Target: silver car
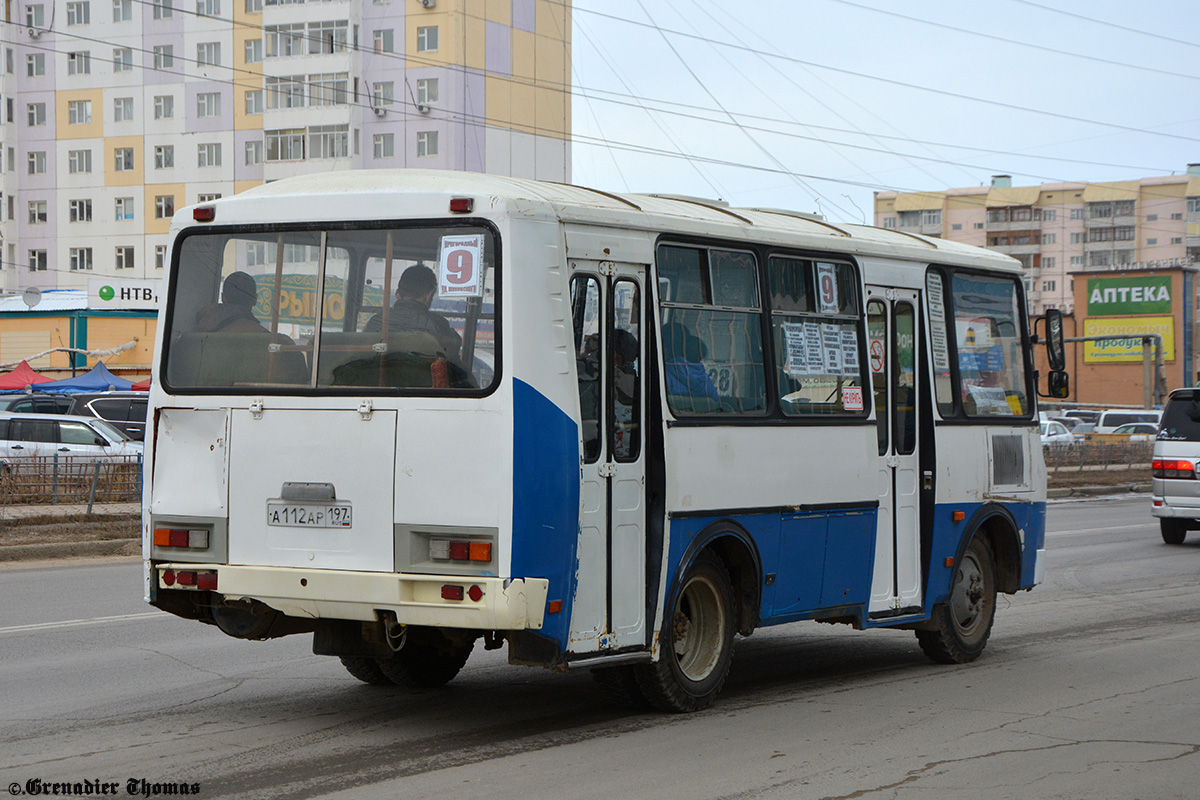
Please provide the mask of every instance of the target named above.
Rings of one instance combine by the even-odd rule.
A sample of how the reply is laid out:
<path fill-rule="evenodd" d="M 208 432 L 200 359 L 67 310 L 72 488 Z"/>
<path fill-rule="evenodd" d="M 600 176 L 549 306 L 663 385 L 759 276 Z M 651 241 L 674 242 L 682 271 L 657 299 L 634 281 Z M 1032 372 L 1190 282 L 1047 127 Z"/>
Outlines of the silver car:
<path fill-rule="evenodd" d="M 1188 530 L 1200 529 L 1200 482 L 1197 478 L 1197 465 L 1200 461 L 1200 389 L 1186 388 L 1172 391 L 1165 407 L 1155 442 L 1152 460 L 1152 515 L 1160 519 L 1162 539 L 1169 544 L 1182 544 Z"/>
<path fill-rule="evenodd" d="M 16 412 L 0 412 L 0 463 L 19 469 L 23 460 L 40 457 L 74 457 L 78 460 L 109 462 L 130 460 L 143 454 L 143 444 L 133 440 L 125 433 L 106 421 L 94 417 Z"/>

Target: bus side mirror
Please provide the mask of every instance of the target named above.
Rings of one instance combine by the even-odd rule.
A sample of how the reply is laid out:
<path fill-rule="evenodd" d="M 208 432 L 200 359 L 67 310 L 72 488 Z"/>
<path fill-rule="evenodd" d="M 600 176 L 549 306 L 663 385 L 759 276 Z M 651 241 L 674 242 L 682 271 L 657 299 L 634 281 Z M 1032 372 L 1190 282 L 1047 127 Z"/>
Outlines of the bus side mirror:
<path fill-rule="evenodd" d="M 1066 364 L 1062 312 L 1058 309 L 1047 309 L 1045 313 L 1047 359 L 1049 368 L 1052 373 L 1059 372 L 1065 369 Z"/>
<path fill-rule="evenodd" d="M 1069 385 L 1069 375 L 1064 371 L 1052 371 L 1048 377 L 1048 396 L 1052 398 L 1063 399 L 1067 398 L 1070 392 Z"/>

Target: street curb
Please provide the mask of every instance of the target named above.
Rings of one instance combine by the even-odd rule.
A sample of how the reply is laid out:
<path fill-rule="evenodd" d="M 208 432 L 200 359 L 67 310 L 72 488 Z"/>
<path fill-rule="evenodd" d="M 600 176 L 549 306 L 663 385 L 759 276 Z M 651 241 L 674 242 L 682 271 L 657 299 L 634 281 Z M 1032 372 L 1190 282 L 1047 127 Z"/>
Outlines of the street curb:
<path fill-rule="evenodd" d="M 132 538 L 90 541 L 0 546 L 0 562 L 26 561 L 97 556 L 127 556 L 140 555 L 141 550 L 140 536 Z"/>
<path fill-rule="evenodd" d="M 1150 487 L 1142 482 L 1132 484 L 1119 484 L 1108 486 L 1090 486 L 1047 489 L 1047 499 L 1057 499 L 1075 497 L 1091 497 L 1121 494 L 1146 494 L 1150 493 Z"/>

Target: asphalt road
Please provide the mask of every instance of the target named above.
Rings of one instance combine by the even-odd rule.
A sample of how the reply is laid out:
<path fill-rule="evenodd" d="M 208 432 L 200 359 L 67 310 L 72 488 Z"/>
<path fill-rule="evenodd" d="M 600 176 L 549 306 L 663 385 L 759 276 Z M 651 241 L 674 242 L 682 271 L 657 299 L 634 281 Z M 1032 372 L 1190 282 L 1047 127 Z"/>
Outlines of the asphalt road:
<path fill-rule="evenodd" d="M 140 563 L 127 561 L 0 569 L 0 787 L 32 780 L 116 783 L 125 797 L 129 780 L 199 784 L 200 797 L 479 798 L 955 798 L 1069 798 L 1147 800 L 1200 797 L 1200 532 L 1175 548 L 1162 543 L 1144 498 L 1054 504 L 1049 512 L 1051 560 L 1047 583 L 1030 593 L 1003 598 L 989 648 L 975 665 L 948 667 L 927 662 L 910 632 L 859 632 L 807 622 L 765 630 L 738 642 L 730 682 L 712 709 L 686 716 L 623 712 L 604 705 L 587 674 L 560 675 L 507 665 L 503 654 L 477 650 L 460 676 L 446 689 L 413 694 L 359 684 L 334 659 L 311 656 L 309 636 L 259 643 L 232 640 L 212 628 L 153 611 L 141 603 Z"/>

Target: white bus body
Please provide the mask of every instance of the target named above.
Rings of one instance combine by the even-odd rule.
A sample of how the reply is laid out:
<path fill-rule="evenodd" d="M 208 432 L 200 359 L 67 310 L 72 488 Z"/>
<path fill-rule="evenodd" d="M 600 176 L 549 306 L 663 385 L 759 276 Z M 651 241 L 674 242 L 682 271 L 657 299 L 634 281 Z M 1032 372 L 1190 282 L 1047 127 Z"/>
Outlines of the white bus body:
<path fill-rule="evenodd" d="M 155 351 L 143 524 L 147 601 L 252 640 L 314 631 L 314 652 L 339 656 L 354 675 L 367 682 L 436 685 L 452 678 L 479 637 L 491 648 L 507 643 L 511 662 L 591 669 L 615 693 L 673 711 L 710 703 L 726 677 L 733 634 L 804 619 L 915 629 L 927 654 L 941 661 L 973 661 L 987 643 L 997 593 L 1029 589 L 1041 580 L 1045 502 L 1032 358 L 1019 270 L 1010 258 L 955 243 L 777 211 L 734 209 L 691 199 L 600 193 L 583 188 L 464 173 L 371 170 L 288 179 L 175 215 L 168 290 Z M 407 298 L 391 305 L 399 276 L 414 266 L 429 267 L 438 281 L 432 310 L 450 321 L 460 345 Z M 213 320 L 237 317 L 210 306 L 241 283 L 255 296 L 254 318 L 215 330 Z M 388 333 L 368 331 L 389 310 Z M 418 334 L 398 327 L 415 319 L 427 328 Z"/>

